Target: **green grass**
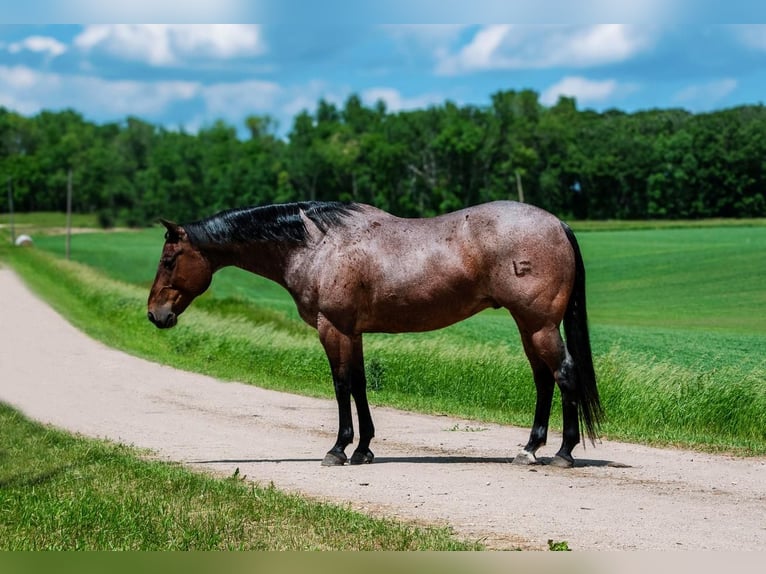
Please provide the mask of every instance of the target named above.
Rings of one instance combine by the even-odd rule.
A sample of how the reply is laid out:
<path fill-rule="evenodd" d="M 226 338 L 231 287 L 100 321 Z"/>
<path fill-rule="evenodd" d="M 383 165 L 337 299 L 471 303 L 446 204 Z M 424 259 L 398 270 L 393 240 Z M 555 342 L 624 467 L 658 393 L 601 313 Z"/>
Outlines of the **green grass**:
<path fill-rule="evenodd" d="M 0 550 L 465 550 L 480 550 L 480 544 L 457 542 L 446 528 L 419 528 L 389 520 L 373 519 L 340 506 L 309 501 L 297 496 L 282 493 L 270 485 L 256 485 L 237 478 L 217 479 L 187 470 L 178 465 L 146 460 L 133 448 L 72 436 L 32 422 L 0 403 Z"/>
<path fill-rule="evenodd" d="M 608 232 L 581 234 L 581 242 L 588 266 L 590 312 L 592 321 L 597 324 L 641 326 L 747 334 L 766 334 L 766 322 L 758 311 L 766 305 L 766 227 L 732 228 L 711 228 Z"/>
<path fill-rule="evenodd" d="M 579 234 L 588 270 L 589 307 L 599 385 L 608 419 L 603 431 L 607 437 L 656 444 L 680 444 L 691 447 L 751 454 L 766 454 L 766 388 L 762 380 L 766 327 L 758 320 L 764 297 L 759 271 L 766 268 L 766 227 L 704 227 Z M 73 238 L 73 258 L 89 265 L 67 264 L 44 253 L 62 254 L 62 238 L 42 237 L 36 250 L 10 250 L 9 257 L 25 278 L 78 326 L 110 344 L 151 359 L 224 378 L 328 398 L 333 396 L 326 360 L 314 332 L 300 321 L 288 293 L 270 282 L 232 268 L 218 273 L 210 290 L 187 310 L 176 329 L 158 332 L 145 319 L 145 301 L 161 249 L 162 232 L 156 229 L 141 232 L 84 235 Z M 373 403 L 529 426 L 534 405 L 534 388 L 514 324 L 505 311 L 488 311 L 450 328 L 433 333 L 391 336 L 371 334 L 364 339 Z M 551 426 L 559 426 L 559 406 L 555 406 Z"/>
<path fill-rule="evenodd" d="M 708 228 L 737 227 L 766 227 L 766 219 L 760 218 L 710 218 L 712 219 L 688 220 L 580 220 L 567 222 L 578 233 L 588 231 L 617 231 L 640 230 L 675 229 Z"/>
<path fill-rule="evenodd" d="M 14 213 L 13 220 L 16 235 L 28 234 L 34 237 L 39 234 L 48 235 L 52 233 L 59 233 L 66 228 L 66 214 L 62 212 L 36 212 L 34 213 Z M 98 227 L 98 219 L 96 214 L 84 214 L 74 213 L 71 217 L 71 224 L 73 228 L 85 228 L 94 229 Z M 9 236 L 11 219 L 9 213 L 0 213 L 0 225 Z"/>

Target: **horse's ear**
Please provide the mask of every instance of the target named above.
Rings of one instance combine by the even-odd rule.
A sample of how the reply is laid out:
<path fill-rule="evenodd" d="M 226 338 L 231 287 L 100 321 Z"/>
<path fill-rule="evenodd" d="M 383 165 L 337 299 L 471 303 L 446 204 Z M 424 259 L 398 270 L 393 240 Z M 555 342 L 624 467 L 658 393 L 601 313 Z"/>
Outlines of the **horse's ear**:
<path fill-rule="evenodd" d="M 164 225 L 167 230 L 165 237 L 167 241 L 173 242 L 177 242 L 185 236 L 185 232 L 182 227 L 175 223 L 160 217 L 159 221 Z"/>

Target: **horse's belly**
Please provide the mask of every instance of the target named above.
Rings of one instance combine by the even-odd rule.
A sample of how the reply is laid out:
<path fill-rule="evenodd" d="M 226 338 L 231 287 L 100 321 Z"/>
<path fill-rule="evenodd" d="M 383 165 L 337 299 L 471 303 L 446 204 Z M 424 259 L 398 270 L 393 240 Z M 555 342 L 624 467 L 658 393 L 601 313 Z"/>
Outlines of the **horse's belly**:
<path fill-rule="evenodd" d="M 463 320 L 495 304 L 490 300 L 473 296 L 463 297 L 458 296 L 421 299 L 392 295 L 391 297 L 376 301 L 366 309 L 360 309 L 357 316 L 357 331 L 362 332 L 375 332 L 394 333 L 430 331 L 443 328 Z"/>

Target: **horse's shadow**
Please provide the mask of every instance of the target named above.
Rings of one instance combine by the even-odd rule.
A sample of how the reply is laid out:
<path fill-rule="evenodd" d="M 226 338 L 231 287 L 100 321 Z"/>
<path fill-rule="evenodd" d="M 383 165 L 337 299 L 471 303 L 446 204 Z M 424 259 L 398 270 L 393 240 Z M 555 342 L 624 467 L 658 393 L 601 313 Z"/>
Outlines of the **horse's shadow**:
<path fill-rule="evenodd" d="M 513 457 L 484 457 L 445 455 L 441 456 L 433 455 L 424 455 L 420 456 L 386 456 L 376 457 L 373 463 L 374 465 L 403 463 L 408 464 L 509 464 L 513 462 Z M 197 464 L 226 464 L 299 463 L 312 462 L 321 463 L 321 458 L 284 458 L 262 459 L 216 459 L 191 461 Z M 574 468 L 597 468 L 602 467 L 629 468 L 630 465 L 614 461 L 595 459 L 584 459 L 580 458 L 575 460 Z M 537 463 L 528 466 L 529 469 L 550 468 L 557 468 L 550 465 L 554 457 L 538 457 Z"/>

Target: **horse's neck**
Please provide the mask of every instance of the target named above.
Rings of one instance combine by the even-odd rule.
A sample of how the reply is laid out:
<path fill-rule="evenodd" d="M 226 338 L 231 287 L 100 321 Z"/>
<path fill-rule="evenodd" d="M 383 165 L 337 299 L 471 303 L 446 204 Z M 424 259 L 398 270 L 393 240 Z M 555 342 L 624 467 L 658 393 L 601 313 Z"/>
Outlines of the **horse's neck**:
<path fill-rule="evenodd" d="M 267 242 L 266 241 L 248 244 L 219 244 L 206 248 L 205 253 L 214 270 L 229 266 L 234 266 L 272 280 L 280 284 L 285 285 L 285 270 L 291 250 L 278 242 Z"/>

